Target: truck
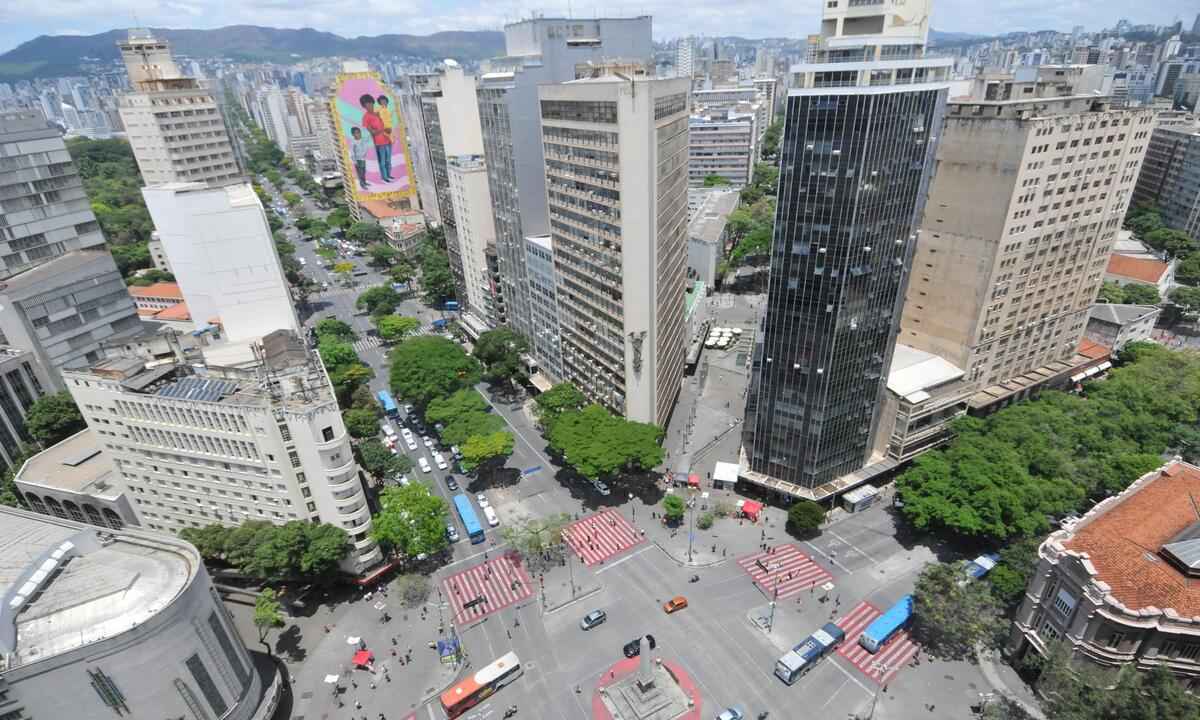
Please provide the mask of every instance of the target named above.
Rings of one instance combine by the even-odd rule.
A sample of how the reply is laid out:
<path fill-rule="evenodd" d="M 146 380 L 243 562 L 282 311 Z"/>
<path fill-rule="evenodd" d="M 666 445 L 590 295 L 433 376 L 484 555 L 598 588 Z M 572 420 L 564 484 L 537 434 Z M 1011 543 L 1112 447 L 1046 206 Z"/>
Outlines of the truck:
<path fill-rule="evenodd" d="M 859 637 L 858 642 L 864 649 L 873 654 L 879 651 L 896 633 L 907 625 L 912 617 L 914 605 L 913 595 L 905 595 L 894 605 L 873 621 Z"/>
<path fill-rule="evenodd" d="M 789 686 L 806 673 L 822 658 L 831 652 L 845 639 L 845 632 L 835 623 L 828 623 L 785 654 L 777 662 L 774 674 Z"/>

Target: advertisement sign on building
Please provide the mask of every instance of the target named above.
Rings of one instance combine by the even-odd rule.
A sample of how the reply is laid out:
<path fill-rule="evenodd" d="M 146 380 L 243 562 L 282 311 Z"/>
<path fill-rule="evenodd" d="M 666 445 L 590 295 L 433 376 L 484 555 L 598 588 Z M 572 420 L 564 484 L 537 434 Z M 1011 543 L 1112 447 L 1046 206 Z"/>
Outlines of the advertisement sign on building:
<path fill-rule="evenodd" d="M 331 107 L 342 154 L 346 182 L 352 189 L 354 198 L 361 202 L 369 200 L 394 200 L 415 195 L 416 187 L 406 144 L 406 135 L 400 110 L 388 87 L 374 71 L 338 74 Z"/>

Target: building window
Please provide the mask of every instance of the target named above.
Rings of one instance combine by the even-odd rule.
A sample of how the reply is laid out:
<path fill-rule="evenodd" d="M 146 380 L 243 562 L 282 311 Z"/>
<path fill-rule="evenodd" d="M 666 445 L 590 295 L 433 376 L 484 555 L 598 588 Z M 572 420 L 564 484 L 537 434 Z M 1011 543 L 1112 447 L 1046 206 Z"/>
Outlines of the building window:
<path fill-rule="evenodd" d="M 301 462 L 296 451 L 292 450 L 289 453 L 289 457 L 292 467 L 297 467 L 301 466 Z"/>
<path fill-rule="evenodd" d="M 331 426 L 327 426 L 322 429 L 322 435 L 324 442 L 329 442 L 334 440 L 334 431 Z"/>
<path fill-rule="evenodd" d="M 1051 641 L 1056 640 L 1061 636 L 1059 632 L 1048 619 L 1042 625 L 1039 633 L 1043 638 L 1043 639 Z"/>
<path fill-rule="evenodd" d="M 238 679 L 243 685 L 247 682 L 249 675 L 219 618 L 216 611 L 210 613 L 208 620 L 209 626 L 221 647 L 229 663 L 232 667 Z"/>
<path fill-rule="evenodd" d="M 1109 636 L 1106 643 L 1106 647 L 1115 649 L 1119 647 L 1121 643 L 1125 640 L 1126 633 L 1122 631 L 1112 631 Z"/>
<path fill-rule="evenodd" d="M 1065 590 L 1060 589 L 1056 596 L 1053 604 L 1058 613 L 1064 617 L 1069 617 L 1071 613 L 1074 609 L 1076 604 L 1076 599 Z"/>
<path fill-rule="evenodd" d="M 198 654 L 193 654 L 185 662 L 195 682 L 208 702 L 214 713 L 218 717 L 224 716 L 228 706 L 216 686 Z"/>

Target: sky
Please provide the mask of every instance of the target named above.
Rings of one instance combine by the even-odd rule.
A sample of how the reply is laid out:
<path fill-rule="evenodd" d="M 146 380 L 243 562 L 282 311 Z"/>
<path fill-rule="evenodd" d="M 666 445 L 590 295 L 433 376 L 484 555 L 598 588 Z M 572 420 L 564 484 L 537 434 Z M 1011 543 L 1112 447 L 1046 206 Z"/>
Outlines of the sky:
<path fill-rule="evenodd" d="M 507 0 L 103 0 L 0 0 L 0 53 L 43 34 L 93 34 L 120 27 L 214 28 L 238 23 L 288 28 L 310 27 L 349 37 L 390 33 L 427 34 L 443 30 L 501 29 L 505 23 L 537 13 L 573 17 L 653 15 L 655 38 L 661 40 L 686 35 L 739 35 L 747 37 L 803 37 L 816 31 L 822 0 L 693 0 L 611 0 L 603 3 Z M 1079 23 L 1089 30 L 1111 27 L 1124 16 L 1136 23 L 1168 24 L 1180 17 L 1189 28 L 1200 8 L 1196 0 L 1155 0 L 1137 3 L 1125 0 L 934 0 L 932 27 L 944 31 L 996 34 L 1013 31 L 1052 29 L 1067 31 Z"/>

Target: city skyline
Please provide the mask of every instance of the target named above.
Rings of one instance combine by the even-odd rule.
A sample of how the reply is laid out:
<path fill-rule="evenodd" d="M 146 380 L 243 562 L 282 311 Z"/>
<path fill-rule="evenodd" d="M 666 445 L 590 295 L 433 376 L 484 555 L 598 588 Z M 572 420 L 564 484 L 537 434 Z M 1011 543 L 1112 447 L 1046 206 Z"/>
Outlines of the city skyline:
<path fill-rule="evenodd" d="M 755 5 L 756 13 L 711 0 L 692 3 L 686 16 L 680 16 L 669 3 L 620 1 L 591 7 L 577 7 L 567 3 L 526 3 L 486 4 L 475 0 L 437 3 L 416 0 L 406 3 L 367 2 L 367 15 L 381 22 L 362 25 L 363 14 L 345 14 L 343 5 L 332 0 L 304 0 L 295 4 L 273 0 L 247 5 L 224 5 L 212 8 L 193 2 L 147 2 L 143 0 L 117 0 L 104 15 L 81 17 L 75 4 L 58 0 L 47 2 L 17 1 L 8 5 L 0 33 L 0 52 L 6 52 L 41 35 L 89 35 L 127 26 L 210 29 L 233 25 L 255 25 L 284 28 L 311 28 L 351 38 L 366 34 L 402 33 L 420 35 L 459 30 L 501 30 L 504 25 L 540 13 L 547 17 L 626 17 L 644 14 L 654 16 L 654 39 L 660 41 L 688 35 L 743 36 L 749 38 L 789 37 L 803 38 L 821 13 L 818 3 Z M 1078 0 L 1049 4 L 1026 0 L 1001 0 L 982 6 L 962 0 L 948 0 L 938 4 L 936 30 L 987 35 L 1011 32 L 1053 30 L 1068 32 L 1085 17 L 1088 32 L 1112 27 L 1120 19 L 1163 25 L 1181 19 L 1188 28 L 1197 8 L 1188 0 L 1164 0 L 1147 7 L 1114 0 L 1086 4 Z"/>

